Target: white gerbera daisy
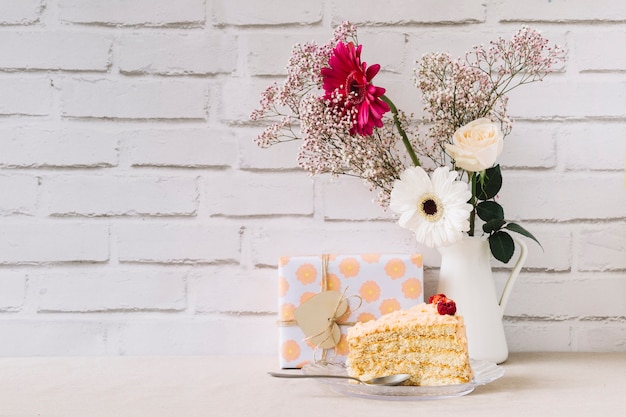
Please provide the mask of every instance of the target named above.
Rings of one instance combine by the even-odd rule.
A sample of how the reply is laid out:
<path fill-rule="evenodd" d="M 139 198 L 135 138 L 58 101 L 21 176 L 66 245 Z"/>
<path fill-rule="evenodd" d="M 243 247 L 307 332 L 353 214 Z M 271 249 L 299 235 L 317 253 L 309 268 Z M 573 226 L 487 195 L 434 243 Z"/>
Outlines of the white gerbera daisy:
<path fill-rule="evenodd" d="M 413 231 L 418 242 L 429 247 L 447 246 L 463 238 L 463 233 L 469 230 L 469 214 L 472 208 L 468 201 L 471 197 L 471 193 L 467 184 L 457 180 L 457 175 L 455 171 L 450 172 L 449 167 L 440 167 L 434 170 L 430 177 L 421 167 L 414 167 L 406 169 L 401 175 L 400 179 L 395 181 L 390 197 L 390 208 L 401 216 L 398 221 L 400 226 L 407 228 Z"/>

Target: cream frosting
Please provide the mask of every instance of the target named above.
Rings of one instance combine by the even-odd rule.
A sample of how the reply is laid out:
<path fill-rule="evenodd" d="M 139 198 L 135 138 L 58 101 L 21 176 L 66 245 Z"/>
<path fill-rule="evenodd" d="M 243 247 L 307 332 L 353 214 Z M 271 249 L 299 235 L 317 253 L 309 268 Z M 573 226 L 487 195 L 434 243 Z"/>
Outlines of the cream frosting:
<path fill-rule="evenodd" d="M 437 311 L 436 305 L 423 303 L 406 310 L 401 310 L 386 314 L 377 320 L 374 320 L 362 323 L 357 323 L 348 330 L 348 338 L 355 338 L 363 337 L 377 332 L 394 330 L 411 326 L 453 325 L 457 325 L 457 334 L 461 336 L 465 336 L 465 327 L 463 317 L 455 315 L 440 315 Z"/>

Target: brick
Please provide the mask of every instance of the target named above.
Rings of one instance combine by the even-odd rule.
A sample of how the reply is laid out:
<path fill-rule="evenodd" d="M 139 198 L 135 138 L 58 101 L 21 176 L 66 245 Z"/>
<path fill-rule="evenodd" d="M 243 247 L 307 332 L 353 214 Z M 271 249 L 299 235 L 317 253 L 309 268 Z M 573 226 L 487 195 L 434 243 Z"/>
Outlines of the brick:
<path fill-rule="evenodd" d="M 498 7 L 498 17 L 501 22 L 601 22 L 622 21 L 626 20 L 626 5 L 622 2 L 618 0 L 611 0 L 596 4 L 594 4 L 592 8 L 586 0 L 551 1 L 547 2 L 542 0 L 530 0 L 520 4 L 504 1 L 499 2 Z"/>
<path fill-rule="evenodd" d="M 10 0 L 0 0 L 0 25 L 19 25 L 32 24 L 38 22 L 44 7 L 43 0 L 22 0 L 18 1 Z"/>
<path fill-rule="evenodd" d="M 361 57 L 368 65 L 381 64 L 381 71 L 397 73 L 404 73 L 414 65 L 415 59 L 419 57 L 413 49 L 408 48 L 407 35 L 405 32 L 400 32 L 384 30 L 380 28 L 370 29 L 366 27 L 362 29 L 358 29 L 358 40 L 363 46 Z M 409 80 L 412 80 L 412 74 L 405 74 Z M 374 82 L 376 85 L 376 78 Z"/>
<path fill-rule="evenodd" d="M 589 122 L 584 124 L 572 123 L 565 124 L 559 129 L 558 136 L 559 152 L 565 169 L 570 170 L 624 170 L 624 131 L 626 131 L 626 124 L 622 123 L 594 122 Z"/>
<path fill-rule="evenodd" d="M 25 273 L 17 271 L 2 271 L 0 274 L 0 311 L 19 311 L 25 302 L 26 290 L 26 281 L 27 277 Z"/>
<path fill-rule="evenodd" d="M 110 54 L 113 38 L 98 33 L 59 31 L 34 31 L 32 32 L 6 32 L 0 33 L 0 67 L 5 69 L 26 71 L 31 70 L 60 70 L 83 71 L 107 71 L 110 64 Z"/>
<path fill-rule="evenodd" d="M 103 129 L 79 128 L 54 125 L 47 127 L 43 126 L 39 127 L 31 126 L 7 128 L 0 130 L 0 166 L 7 167 L 33 168 L 52 167 L 111 167 L 117 165 L 118 153 L 118 140 L 115 135 Z"/>
<path fill-rule="evenodd" d="M 32 264 L 70 262 L 106 262 L 109 258 L 109 233 L 108 226 L 103 224 L 69 223 L 52 223 L 18 222 L 12 223 L 4 222 L 0 227 L 0 264 Z"/>
<path fill-rule="evenodd" d="M 156 34 L 133 34 L 122 37 L 119 42 L 117 55 L 120 72 L 127 74 L 144 74 L 177 75 L 197 74 L 204 75 L 211 74 L 230 73 L 236 70 L 237 51 L 237 41 L 233 35 L 216 32 L 207 34 L 202 33 L 196 34 L 185 33 L 181 34 L 162 33 Z"/>
<path fill-rule="evenodd" d="M 626 70 L 626 57 L 619 53 L 607 53 L 607 51 L 618 51 L 626 42 L 626 32 L 612 29 L 606 30 L 580 33 L 576 32 L 572 33 L 572 41 L 573 47 L 576 52 L 575 60 L 575 64 L 579 71 L 584 72 L 595 72 L 622 71 Z"/>
<path fill-rule="evenodd" d="M 205 355 L 228 354 L 276 354 L 276 339 L 267 335 L 276 332 L 274 316 L 246 316 L 241 317 L 223 316 L 196 317 L 192 318 L 185 317 L 177 318 L 132 320 L 123 322 L 120 326 L 120 354 L 125 355 Z M 242 335 L 245 335 L 251 339 L 242 339 Z M 249 343 L 245 341 L 253 339 L 254 343 Z"/>
<path fill-rule="evenodd" d="M 522 122 L 514 122 L 513 128 L 510 134 L 505 138 L 504 143 L 503 151 L 497 161 L 504 169 L 509 168 L 554 168 L 557 164 L 557 150 L 556 139 L 559 129 L 559 125 L 542 124 L 530 124 Z"/>
<path fill-rule="evenodd" d="M 238 123 L 245 122 L 250 120 L 250 115 L 254 109 L 259 108 L 261 93 L 272 83 L 266 79 L 244 79 L 236 77 L 231 77 L 220 85 L 219 101 L 217 109 L 218 114 L 221 120 Z"/>
<path fill-rule="evenodd" d="M 524 270 L 543 271 L 568 271 L 572 269 L 572 250 L 574 238 L 571 231 L 564 231 L 560 228 L 552 224 L 521 222 L 515 220 L 514 222 L 518 223 L 532 233 L 539 241 L 541 246 L 532 240 L 515 233 L 510 234 L 525 242 L 528 250 L 528 256 L 524 266 Z M 505 268 L 509 269 L 513 266 L 513 262 L 517 259 L 519 252 L 516 252 L 513 256 L 513 260 L 506 264 L 493 260 L 492 264 L 494 268 Z M 508 276 L 508 274 L 503 274 L 501 281 L 505 280 Z M 507 211 L 507 206 L 505 206 L 505 215 Z"/>
<path fill-rule="evenodd" d="M 301 25 L 321 22 L 323 15 L 323 6 L 322 2 L 293 2 L 289 0 L 275 0 L 270 8 L 266 4 L 252 0 L 241 0 L 234 2 L 227 0 L 219 0 L 214 2 L 213 7 L 213 14 L 215 23 L 220 24 L 243 26 L 252 25 L 280 25 L 294 23 Z"/>
<path fill-rule="evenodd" d="M 489 41 L 501 36 L 506 38 L 502 32 L 485 31 L 479 30 L 471 26 L 465 29 L 458 29 L 453 31 L 447 26 L 430 26 L 407 31 L 407 50 L 410 51 L 410 56 L 413 60 L 412 67 L 416 68 L 423 55 L 435 52 L 447 53 L 451 55 L 454 59 L 464 57 L 467 52 L 475 45 L 487 45 Z"/>
<path fill-rule="evenodd" d="M 3 335 L 7 335 L 6 339 L 0 346 L 0 356 L 68 356 L 101 355 L 107 353 L 106 346 L 107 330 L 101 319 L 87 320 L 60 318 L 53 320 L 49 318 L 12 318 L 14 319 L 0 321 L 0 331 Z"/>
<path fill-rule="evenodd" d="M 389 97 L 399 110 L 403 111 L 405 114 L 414 116 L 414 120 L 420 120 L 426 115 L 424 110 L 420 91 L 415 85 L 413 74 L 400 74 L 385 72 L 381 71 L 374 80 L 374 84 L 386 89 L 386 95 Z M 391 117 L 391 114 L 385 115 Z"/>
<path fill-rule="evenodd" d="M 0 178 L 0 213 L 5 214 L 35 214 L 38 198 L 38 177 L 30 175 L 2 175 Z"/>
<path fill-rule="evenodd" d="M 263 354 L 278 357 L 278 350 L 277 346 L 278 330 L 276 326 L 277 315 L 245 315 L 240 317 L 228 317 L 210 321 L 207 327 L 209 332 L 212 336 L 209 345 L 210 350 L 209 354 L 234 355 L 256 355 Z"/>
<path fill-rule="evenodd" d="M 263 129 L 259 128 L 249 129 L 239 128 L 236 133 L 238 140 L 240 161 L 238 166 L 242 169 L 261 170 L 293 170 L 299 167 L 297 160 L 297 156 L 302 142 L 298 140 L 286 142 L 272 146 L 268 148 L 262 148 L 257 145 L 256 139 Z"/>
<path fill-rule="evenodd" d="M 88 176 L 64 175 L 43 178 L 42 190 L 46 204 L 45 210 L 48 215 L 61 216 L 171 216 L 175 215 L 184 216 L 196 215 L 198 192 L 195 178 L 155 177 L 121 176 Z"/>
<path fill-rule="evenodd" d="M 509 113 L 515 118 L 543 119 L 560 118 L 614 118 L 626 116 L 626 82 L 615 81 L 610 83 L 590 76 L 584 80 L 578 80 L 573 84 L 571 80 L 559 79 L 549 76 L 542 82 L 534 83 L 512 91 L 509 95 Z"/>
<path fill-rule="evenodd" d="M 384 219 L 396 221 L 397 217 L 390 209 L 385 210 L 376 202 L 378 191 L 370 191 L 367 185 L 361 179 L 345 176 L 335 179 L 325 176 L 318 180 L 320 184 L 323 213 L 324 220 L 352 220 L 356 221 L 369 220 L 379 220 Z"/>
<path fill-rule="evenodd" d="M 186 24 L 198 25 L 205 22 L 205 0 L 180 0 L 175 3 L 165 0 L 114 0 L 103 3 L 97 0 L 60 0 L 58 6 L 60 19 L 64 22 L 118 26 L 166 26 Z"/>
<path fill-rule="evenodd" d="M 201 320 L 184 317 L 178 319 L 172 318 L 157 319 L 127 320 L 120 324 L 119 335 L 120 342 L 119 353 L 125 355 L 193 355 L 205 354 L 211 350 L 209 346 L 216 335 L 211 333 L 205 319 Z"/>
<path fill-rule="evenodd" d="M 521 279 L 517 282 L 506 310 L 505 315 L 521 317 L 527 316 L 545 319 L 560 320 L 567 318 L 621 317 L 626 316 L 626 305 L 621 301 L 626 291 L 626 281 L 622 277 L 589 275 L 591 274 L 553 275 L 537 275 L 524 273 Z"/>
<path fill-rule="evenodd" d="M 504 207 L 506 218 L 513 219 L 575 220 L 588 219 L 618 219 L 623 218 L 626 204 L 626 195 L 623 191 L 623 173 L 596 173 L 592 176 L 582 173 L 555 174 L 546 176 L 520 174 L 510 171 L 503 171 L 503 186 L 499 196 L 499 203 Z M 610 204 L 601 204 L 609 198 Z"/>
<path fill-rule="evenodd" d="M 459 58 L 464 59 L 467 52 L 470 52 L 475 45 L 482 45 L 487 48 L 490 42 L 502 38 L 509 41 L 515 33 L 519 30 L 519 27 L 490 28 L 486 31 L 479 27 L 470 26 L 463 28 L 452 30 L 447 26 L 428 26 L 426 27 L 418 28 L 407 30 L 407 48 L 411 55 L 409 58 L 420 59 L 424 53 L 441 52 L 449 53 L 454 59 Z M 550 45 L 556 44 L 564 46 L 567 40 L 565 35 L 562 31 L 552 30 L 540 30 L 542 36 L 549 40 Z"/>
<path fill-rule="evenodd" d="M 43 116 L 50 114 L 52 103 L 52 88 L 50 79 L 38 77 L 34 78 L 27 77 L 19 78 L 12 78 L 0 78 L 0 90 L 3 92 L 0 96 L 0 115 L 6 115 Z"/>
<path fill-rule="evenodd" d="M 366 25 L 383 23 L 388 24 L 431 23 L 476 23 L 485 21 L 485 5 L 483 1 L 475 0 L 466 1 L 460 0 L 450 0 L 444 8 L 435 0 L 416 2 L 409 0 L 404 0 L 383 4 L 374 0 L 364 0 L 356 7 L 348 2 L 334 2 L 332 12 L 333 16 L 349 16 L 349 20 L 353 23 Z M 375 16 L 372 15 L 372 10 L 376 10 Z M 335 17 L 338 21 L 343 20 Z"/>
<path fill-rule="evenodd" d="M 618 352 L 623 353 L 626 348 L 626 326 L 623 321 L 617 320 L 606 319 L 602 320 L 588 321 L 577 323 L 573 327 L 572 335 L 573 343 L 573 348 L 577 351 L 610 352 Z"/>
<path fill-rule="evenodd" d="M 254 174 L 243 172 L 227 172 L 212 174 L 207 181 L 207 191 L 209 211 L 212 215 L 238 216 L 279 215 L 291 214 L 298 215 L 312 215 L 314 210 L 313 203 L 313 184 L 311 178 L 306 174 Z"/>
<path fill-rule="evenodd" d="M 526 319 L 511 319 L 505 317 L 504 323 L 505 333 L 510 352 L 538 351 L 553 352 L 558 352 L 571 351 L 571 323 L 565 321 L 543 322 L 536 322 L 532 318 Z"/>
<path fill-rule="evenodd" d="M 215 266 L 204 269 L 194 269 L 188 279 L 188 285 L 191 303 L 195 306 L 195 311 L 202 313 L 235 313 L 239 312 L 254 313 L 275 313 L 277 304 L 276 292 L 277 272 L 273 269 L 261 269 L 249 270 L 231 266 Z"/>
<path fill-rule="evenodd" d="M 626 234 L 626 225 L 622 222 L 590 226 L 582 230 L 579 234 L 579 240 L 577 257 L 579 264 L 579 270 L 584 271 L 622 271 L 626 270 Z M 617 202 L 612 204 L 621 204 L 622 212 L 624 207 L 623 203 Z M 613 197 L 620 194 L 624 194 L 623 189 L 620 193 L 615 193 Z"/>
<path fill-rule="evenodd" d="M 286 75 L 286 68 L 293 49 L 294 45 L 298 43 L 304 45 L 305 43 L 314 42 L 319 45 L 326 44 L 332 36 L 332 31 L 324 32 L 288 32 L 282 30 L 279 32 L 269 32 L 263 31 L 255 32 L 245 35 L 241 34 L 242 41 L 246 46 L 247 52 L 246 56 L 247 66 L 251 74 L 256 75 Z"/>
<path fill-rule="evenodd" d="M 206 88 L 203 82 L 199 80 L 175 80 L 163 81 L 143 80 L 133 81 L 105 79 L 92 80 L 80 79 L 61 82 L 62 115 L 65 117 L 80 118 L 145 119 L 206 119 Z"/>
<path fill-rule="evenodd" d="M 186 309 L 186 294 L 184 273 L 172 270 L 135 270 L 117 269 L 92 271 L 88 269 L 57 270 L 36 276 L 39 291 L 38 304 L 38 312 L 94 312 L 117 311 L 180 311 Z"/>
<path fill-rule="evenodd" d="M 437 262 L 438 256 L 436 250 L 423 247 L 417 244 L 413 234 L 407 230 L 400 228 L 395 222 L 350 222 L 346 223 L 334 222 L 329 224 L 295 219 L 284 219 L 278 224 L 268 222 L 250 229 L 251 249 L 251 262 L 256 266 L 276 266 L 279 258 L 283 256 L 291 256 L 330 253 L 423 253 L 425 265 L 430 266 Z"/>
<path fill-rule="evenodd" d="M 131 223 L 120 225 L 116 229 L 119 260 L 126 263 L 153 263 L 170 264 L 193 263 L 238 262 L 240 254 L 240 232 L 238 226 L 224 225 L 199 224 L 197 223 L 152 222 L 148 223 Z"/>
<path fill-rule="evenodd" d="M 450 54 L 453 59 L 465 59 L 467 53 L 472 51 L 473 47 L 481 45 L 488 49 L 490 42 L 500 39 L 510 40 L 520 28 L 511 28 L 482 30 L 472 26 L 452 30 L 447 26 L 427 26 L 406 31 L 407 43 L 406 48 L 409 52 L 409 60 L 407 65 L 412 65 L 411 69 L 419 67 L 414 61 L 421 61 L 422 55 L 437 52 L 444 52 Z M 553 30 L 539 30 L 543 37 L 549 40 L 549 46 L 557 45 L 564 46 L 568 43 L 566 34 L 561 31 Z M 562 63 L 554 67 L 555 71 L 562 72 L 566 65 Z M 394 53 L 391 48 L 388 53 Z"/>
<path fill-rule="evenodd" d="M 121 133 L 120 138 L 126 142 L 132 167 L 180 167 L 191 168 L 228 167 L 236 165 L 238 157 L 238 148 L 234 129 L 228 130 L 216 128 L 209 129 L 203 128 L 176 128 L 172 129 L 149 129 L 128 131 Z"/>

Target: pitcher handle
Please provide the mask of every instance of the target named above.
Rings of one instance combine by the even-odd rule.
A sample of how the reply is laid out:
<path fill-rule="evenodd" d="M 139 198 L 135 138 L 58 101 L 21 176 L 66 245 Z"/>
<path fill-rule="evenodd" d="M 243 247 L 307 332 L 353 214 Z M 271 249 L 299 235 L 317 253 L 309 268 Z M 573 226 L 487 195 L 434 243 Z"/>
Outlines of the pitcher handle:
<path fill-rule="evenodd" d="M 503 290 L 501 296 L 499 304 L 501 309 L 502 313 L 504 313 L 505 308 L 512 291 L 514 284 L 517 279 L 525 261 L 527 257 L 527 247 L 525 243 L 520 239 L 515 236 L 511 236 L 520 249 L 520 254 L 517 261 L 514 266 L 506 282 Z"/>

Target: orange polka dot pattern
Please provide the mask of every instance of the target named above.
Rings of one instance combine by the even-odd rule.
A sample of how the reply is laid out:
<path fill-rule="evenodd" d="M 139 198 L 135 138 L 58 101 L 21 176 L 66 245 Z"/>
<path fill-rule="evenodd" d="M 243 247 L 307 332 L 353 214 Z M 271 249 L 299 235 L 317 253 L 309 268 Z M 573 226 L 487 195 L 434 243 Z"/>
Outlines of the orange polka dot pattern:
<path fill-rule="evenodd" d="M 402 284 L 402 291 L 405 297 L 411 299 L 418 299 L 421 295 L 423 298 L 422 291 L 422 281 L 415 278 L 411 278 L 407 280 Z"/>
<path fill-rule="evenodd" d="M 385 265 L 385 271 L 388 276 L 393 279 L 397 279 L 403 277 L 406 271 L 406 265 L 403 259 L 395 258 L 388 261 Z"/>
<path fill-rule="evenodd" d="M 378 284 L 374 281 L 367 281 L 360 286 L 359 293 L 360 297 L 361 295 L 362 300 L 366 302 L 366 303 L 370 303 L 378 300 L 380 296 L 380 288 Z"/>
<path fill-rule="evenodd" d="M 329 255 L 326 286 L 327 290 L 337 291 L 344 294 L 349 303 L 349 310 L 340 322 L 363 322 L 376 319 L 383 314 L 402 309 L 406 309 L 423 302 L 423 266 L 421 254 L 375 254 L 370 253 L 361 255 Z M 279 319 L 284 322 L 294 324 L 293 312 L 295 308 L 322 290 L 322 256 L 283 256 L 278 263 L 278 297 Z M 299 368 L 320 358 L 322 352 L 311 343 L 305 340 L 305 336 L 297 325 L 284 325 L 282 322 L 279 326 L 279 360 L 281 368 Z M 327 359 L 338 362 L 344 361 L 347 354 L 347 343 L 346 336 L 349 326 L 340 325 L 342 335 L 338 345 L 327 352 Z"/>
<path fill-rule="evenodd" d="M 281 351 L 281 355 L 288 361 L 293 361 L 297 360 L 300 356 L 301 349 L 299 343 L 294 340 L 286 340 L 282 345 Z"/>

